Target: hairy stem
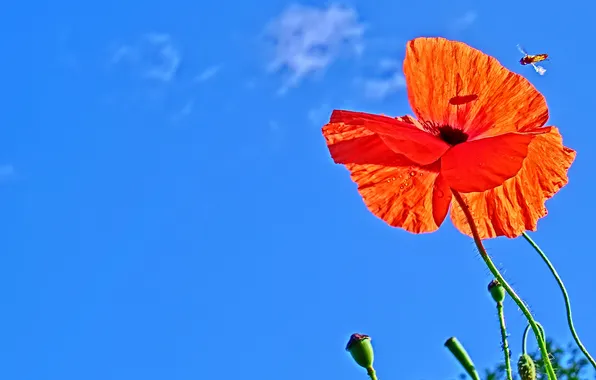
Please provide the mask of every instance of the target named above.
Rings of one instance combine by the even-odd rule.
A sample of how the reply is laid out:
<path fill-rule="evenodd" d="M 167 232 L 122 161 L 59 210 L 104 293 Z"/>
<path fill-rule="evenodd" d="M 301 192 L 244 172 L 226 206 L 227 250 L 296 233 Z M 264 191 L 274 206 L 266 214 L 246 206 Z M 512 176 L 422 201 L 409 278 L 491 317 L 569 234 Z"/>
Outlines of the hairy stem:
<path fill-rule="evenodd" d="M 471 230 L 475 244 L 482 258 L 493 275 L 499 282 L 521 310 L 531 326 L 537 340 L 547 375 L 550 380 L 556 380 L 557 378 L 551 363 L 545 341 L 542 336 L 537 324 L 527 306 L 504 278 L 488 254 L 482 242 L 472 215 L 467 205 L 459 192 L 452 190 L 453 195 L 463 211 Z"/>
<path fill-rule="evenodd" d="M 569 296 L 561 278 L 552 264 L 546 255 L 536 243 L 532 240 L 528 234 L 524 232 L 523 236 L 528 243 L 535 249 L 547 266 L 556 280 L 563 295 L 566 310 L 568 325 L 572 335 L 577 345 L 595 369 L 596 369 L 596 362 L 582 343 L 575 329 L 572 318 L 572 314 Z"/>
<path fill-rule="evenodd" d="M 507 338 L 507 333 L 503 308 L 503 302 L 498 302 L 497 305 L 498 316 L 500 324 L 501 337 L 502 343 L 502 349 L 503 349 L 506 368 L 507 378 L 509 380 L 513 380 L 509 346 Z"/>

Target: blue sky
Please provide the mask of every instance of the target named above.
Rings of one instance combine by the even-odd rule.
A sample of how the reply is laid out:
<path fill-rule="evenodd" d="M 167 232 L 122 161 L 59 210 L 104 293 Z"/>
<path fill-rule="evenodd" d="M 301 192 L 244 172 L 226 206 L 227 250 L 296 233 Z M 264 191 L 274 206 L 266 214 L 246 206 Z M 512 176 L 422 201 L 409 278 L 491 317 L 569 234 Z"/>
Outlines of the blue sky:
<path fill-rule="evenodd" d="M 4 107 L 0 117 L 0 187 L 1 229 L 0 281 L 4 309 L 0 317 L 0 377 L 13 380 L 177 379 L 366 379 L 343 349 L 352 332 L 372 335 L 379 379 L 453 379 L 461 370 L 442 345 L 449 336 L 458 336 L 481 368 L 502 359 L 495 309 L 485 287 L 491 279 L 471 241 L 446 222 L 437 233 L 417 236 L 387 226 L 367 211 L 345 169 L 332 163 L 319 129 L 335 107 L 397 115 L 410 114 L 401 69 L 406 40 L 419 36 L 440 36 L 461 40 L 498 58 L 507 67 L 528 77 L 547 98 L 553 124 L 561 129 L 566 145 L 579 151 L 567 186 L 547 204 L 550 212 L 533 236 L 552 258 L 571 293 L 577 328 L 587 347 L 596 354 L 596 330 L 592 328 L 596 309 L 592 220 L 595 213 L 592 128 L 595 80 L 590 67 L 596 56 L 591 46 L 596 29 L 590 14 L 594 6 L 572 2 L 393 1 L 332 3 L 265 0 L 260 2 L 116 1 L 87 2 L 60 0 L 53 2 L 26 2 L 6 5 L 0 24 Z M 498 239 L 487 242 L 491 254 L 550 334 L 563 344 L 569 342 L 563 303 L 555 283 L 534 252 L 521 240 Z M 519 64 L 518 42 L 534 53 L 547 52 L 552 57 L 544 77 Z M 518 356 L 524 319 L 513 303 L 506 304 L 513 355 Z"/>

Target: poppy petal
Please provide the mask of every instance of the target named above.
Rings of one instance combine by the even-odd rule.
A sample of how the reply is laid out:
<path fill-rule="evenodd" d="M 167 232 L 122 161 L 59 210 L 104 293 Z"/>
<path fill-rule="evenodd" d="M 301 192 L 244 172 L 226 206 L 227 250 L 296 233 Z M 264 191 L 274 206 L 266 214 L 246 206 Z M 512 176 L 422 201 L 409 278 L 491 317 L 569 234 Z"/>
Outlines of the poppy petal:
<path fill-rule="evenodd" d="M 537 221 L 548 213 L 544 203 L 568 183 L 567 171 L 576 157 L 575 151 L 563 145 L 562 138 L 556 127 L 550 127 L 548 133 L 535 136 L 528 148 L 528 154 L 519 173 L 499 187 L 480 193 L 474 193 L 462 194 L 462 198 L 466 201 L 475 219 L 481 238 L 490 238 L 499 236 L 516 237 L 526 230 L 536 231 Z M 451 210 L 451 218 L 455 226 L 463 233 L 471 236 L 471 232 L 462 210 L 454 201 Z"/>
<path fill-rule="evenodd" d="M 422 167 L 389 167 L 377 165 L 367 165 L 349 164 L 345 166 L 350 170 L 352 180 L 357 183 L 359 191 L 367 207 L 373 214 L 392 226 L 399 227 L 414 233 L 423 233 L 435 231 L 443 221 L 447 213 L 451 197 L 451 193 L 445 183 L 439 180 L 440 176 L 438 162 L 433 165 Z"/>
<path fill-rule="evenodd" d="M 342 164 L 370 164 L 386 166 L 408 166 L 416 164 L 402 155 L 397 154 L 388 147 L 379 136 L 368 130 L 361 127 L 336 123 L 326 125 L 323 129 L 323 134 L 328 145 L 329 151 L 335 163 Z"/>
<path fill-rule="evenodd" d="M 441 171 L 451 188 L 460 192 L 482 192 L 501 185 L 508 179 L 514 177 L 521 169 L 528 152 L 528 147 L 536 133 L 511 133 L 459 144 L 450 149 L 441 159 Z M 539 133 L 547 133 L 549 128 L 540 128 Z"/>
<path fill-rule="evenodd" d="M 448 212 L 451 203 L 452 195 L 448 182 L 444 178 L 443 174 L 439 174 L 433 186 L 432 203 L 433 217 L 436 224 L 440 226 L 444 220 Z"/>
<path fill-rule="evenodd" d="M 428 121 L 459 128 L 468 134 L 470 139 L 493 136 L 510 132 L 524 131 L 543 126 L 548 119 L 548 109 L 544 97 L 525 78 L 506 69 L 494 58 L 461 42 L 453 41 L 442 38 L 417 38 L 408 43 L 403 66 L 411 108 L 419 120 Z"/>
<path fill-rule="evenodd" d="M 427 165 L 436 161 L 449 149 L 449 145 L 435 136 L 419 128 L 407 118 L 394 118 L 386 116 L 340 110 L 334 110 L 331 117 L 330 123 L 325 127 L 335 124 L 363 128 L 378 135 L 383 142 L 394 152 L 404 156 L 420 165 Z"/>

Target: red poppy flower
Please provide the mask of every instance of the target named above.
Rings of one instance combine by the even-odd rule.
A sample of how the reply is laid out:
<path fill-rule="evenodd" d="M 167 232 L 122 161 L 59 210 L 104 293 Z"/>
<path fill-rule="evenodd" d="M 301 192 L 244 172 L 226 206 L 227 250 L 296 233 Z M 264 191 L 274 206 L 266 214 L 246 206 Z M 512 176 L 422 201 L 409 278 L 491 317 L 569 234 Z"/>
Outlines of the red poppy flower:
<path fill-rule="evenodd" d="M 418 38 L 408 42 L 403 67 L 406 79 L 409 101 L 415 116 L 393 117 L 356 112 L 335 110 L 322 130 L 334 162 L 346 165 L 368 209 L 389 224 L 416 233 L 432 232 L 442 224 L 450 208 L 452 222 L 463 233 L 471 235 L 470 228 L 460 207 L 452 198 L 452 190 L 460 192 L 471 211 L 482 238 L 501 236 L 516 237 L 526 230 L 535 230 L 538 219 L 546 215 L 545 202 L 568 182 L 567 172 L 577 153 L 562 145 L 562 138 L 556 127 L 544 127 L 548 117 L 548 109 L 544 97 L 524 78 L 506 69 L 495 59 L 463 43 L 439 38 Z"/>

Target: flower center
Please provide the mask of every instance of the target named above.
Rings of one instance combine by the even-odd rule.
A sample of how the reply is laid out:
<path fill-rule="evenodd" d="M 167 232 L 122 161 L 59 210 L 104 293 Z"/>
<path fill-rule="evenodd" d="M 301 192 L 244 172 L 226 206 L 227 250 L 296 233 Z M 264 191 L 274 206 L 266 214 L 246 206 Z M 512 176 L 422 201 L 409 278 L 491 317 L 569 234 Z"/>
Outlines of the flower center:
<path fill-rule="evenodd" d="M 450 145 L 453 146 L 467 141 L 468 137 L 466 133 L 459 129 L 446 125 L 438 127 L 438 136 L 444 141 Z"/>
<path fill-rule="evenodd" d="M 453 127 L 449 125 L 442 125 L 437 123 L 431 122 L 422 122 L 423 129 L 432 134 L 438 137 L 445 142 L 451 146 L 466 142 L 469 136 L 459 128 Z"/>

